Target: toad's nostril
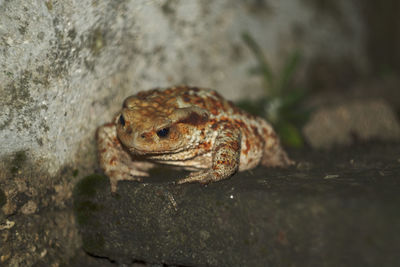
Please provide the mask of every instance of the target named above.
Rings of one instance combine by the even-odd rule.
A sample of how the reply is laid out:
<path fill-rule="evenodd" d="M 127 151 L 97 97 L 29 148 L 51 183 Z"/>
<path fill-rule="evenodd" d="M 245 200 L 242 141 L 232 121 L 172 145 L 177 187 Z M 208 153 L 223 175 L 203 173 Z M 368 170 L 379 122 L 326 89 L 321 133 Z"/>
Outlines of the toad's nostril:
<path fill-rule="evenodd" d="M 133 132 L 132 127 L 128 126 L 130 127 L 127 127 L 126 132 L 127 134 L 131 134 Z"/>

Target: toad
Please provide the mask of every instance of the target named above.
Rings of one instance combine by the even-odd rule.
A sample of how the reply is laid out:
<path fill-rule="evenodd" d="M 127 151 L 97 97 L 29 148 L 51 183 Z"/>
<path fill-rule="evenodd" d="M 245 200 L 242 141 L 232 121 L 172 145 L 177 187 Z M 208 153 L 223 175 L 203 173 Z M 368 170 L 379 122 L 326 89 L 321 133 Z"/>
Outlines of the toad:
<path fill-rule="evenodd" d="M 116 191 L 118 181 L 125 180 L 142 181 L 143 177 L 148 176 L 148 170 L 156 164 L 167 164 L 181 167 L 192 172 L 188 176 L 178 180 L 178 184 L 193 182 L 205 184 L 228 178 L 237 172 L 253 168 L 260 164 L 268 167 L 287 166 L 293 163 L 282 148 L 278 137 L 269 123 L 260 117 L 254 116 L 238 108 L 231 102 L 226 100 L 216 91 L 185 86 L 178 86 L 164 89 L 156 89 L 140 92 L 125 99 L 121 110 L 112 122 L 99 127 L 97 131 L 97 140 L 100 165 L 110 180 L 112 193 Z"/>

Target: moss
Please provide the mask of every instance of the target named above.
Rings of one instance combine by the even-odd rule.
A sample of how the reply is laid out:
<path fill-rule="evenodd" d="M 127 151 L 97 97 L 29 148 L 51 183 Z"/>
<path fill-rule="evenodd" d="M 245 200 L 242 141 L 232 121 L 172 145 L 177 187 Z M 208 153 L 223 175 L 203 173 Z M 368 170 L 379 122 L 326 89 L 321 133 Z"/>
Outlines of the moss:
<path fill-rule="evenodd" d="M 50 85 L 50 81 L 49 79 L 51 75 L 49 68 L 45 68 L 43 65 L 36 67 L 36 71 L 35 74 L 32 78 L 32 82 L 36 85 L 41 85 L 45 87 L 47 87 Z"/>
<path fill-rule="evenodd" d="M 77 34 L 76 30 L 75 29 L 74 27 L 73 29 L 69 30 L 68 33 L 68 37 L 72 40 L 74 40 L 76 38 Z"/>
<path fill-rule="evenodd" d="M 99 28 L 96 28 L 89 37 L 89 48 L 94 55 L 98 55 L 102 49 L 103 49 L 106 44 L 105 37 L 105 32 L 103 31 Z"/>
<path fill-rule="evenodd" d="M 93 174 L 84 178 L 75 186 L 74 191 L 74 211 L 77 222 L 81 225 L 91 223 L 90 219 L 93 218 L 93 213 L 101 211 L 104 207 L 101 205 L 94 202 L 89 199 L 93 198 L 98 190 L 102 189 L 109 190 L 109 185 L 108 178 L 101 175 Z M 78 175 L 76 170 L 72 173 Z"/>
<path fill-rule="evenodd" d="M 34 116 L 30 110 L 26 109 L 26 103 L 33 103 L 35 102 L 31 96 L 29 89 L 30 89 L 29 82 L 32 77 L 32 72 L 24 70 L 26 71 L 22 71 L 19 77 L 14 79 L 9 83 L 5 85 L 5 91 L 10 100 L 6 104 L 6 106 L 10 106 L 10 110 L 18 110 L 23 112 L 22 114 L 26 115 L 27 118 Z M 0 130 L 4 129 L 12 122 L 13 118 L 12 112 L 3 123 L 4 124 L 0 124 Z M 17 129 L 20 129 L 21 126 L 26 126 L 22 123 L 17 123 Z"/>
<path fill-rule="evenodd" d="M 51 69 L 51 76 L 56 78 L 61 77 L 68 74 L 70 68 L 73 63 L 81 60 L 80 55 L 79 57 L 80 52 L 86 45 L 82 39 L 82 35 L 79 42 L 77 33 L 74 28 L 70 29 L 67 33 L 61 31 L 59 25 L 63 25 L 64 21 L 57 17 L 53 19 L 53 25 L 55 34 L 55 38 L 49 40 L 51 46 L 51 53 L 48 59 L 56 63 Z"/>
<path fill-rule="evenodd" d="M 94 71 L 95 66 L 95 62 L 91 60 L 89 60 L 85 58 L 84 60 L 84 64 L 86 68 L 90 71 Z"/>
<path fill-rule="evenodd" d="M 175 13 L 175 8 L 176 10 L 175 4 L 176 6 L 176 1 L 172 0 L 167 0 L 161 7 L 162 12 L 166 15 L 174 15 Z"/>
<path fill-rule="evenodd" d="M 0 188 L 0 207 L 1 207 L 6 203 L 7 199 L 5 194 Z"/>
<path fill-rule="evenodd" d="M 22 23 L 23 24 L 19 26 L 18 29 L 18 30 L 21 35 L 25 35 L 28 27 L 29 25 L 30 24 L 26 21 Z"/>
<path fill-rule="evenodd" d="M 13 78 L 13 76 L 14 76 L 12 72 L 8 71 L 4 71 L 4 72 L 9 78 Z"/>
<path fill-rule="evenodd" d="M 39 146 L 43 146 L 44 142 L 43 143 L 43 138 L 40 138 L 36 137 L 35 139 L 37 143 Z"/>
<path fill-rule="evenodd" d="M 101 250 L 104 246 L 105 243 L 103 235 L 99 233 L 84 239 L 83 242 L 83 246 L 85 250 L 92 251 L 96 251 Z"/>
<path fill-rule="evenodd" d="M 23 70 L 17 75 L 10 73 L 6 75 L 10 77 L 15 76 L 4 88 L 9 100 L 5 104 L 9 109 L 11 111 L 9 115 L 0 125 L 0 130 L 6 129 L 15 119 L 18 122 L 14 122 L 18 131 L 26 130 L 30 130 L 34 121 L 37 120 L 37 112 L 39 108 L 45 110 L 49 109 L 46 105 L 37 103 L 38 101 L 32 98 L 30 93 L 32 89 L 31 84 L 42 85 L 41 88 L 46 88 L 49 84 L 50 71 L 45 69 L 43 66 L 38 66 L 34 72 L 27 70 Z M 47 131 L 50 129 L 46 120 L 40 119 L 41 121 L 40 126 L 43 131 Z"/>
<path fill-rule="evenodd" d="M 53 7 L 53 5 L 52 0 L 48 0 L 50 1 L 45 2 L 46 8 L 47 6 L 48 11 L 52 11 Z"/>
<path fill-rule="evenodd" d="M 44 32 L 40 32 L 37 34 L 37 38 L 41 41 L 43 41 L 45 36 L 45 33 Z"/>
<path fill-rule="evenodd" d="M 32 77 L 32 73 L 27 70 L 25 70 L 21 72 L 21 76 L 17 82 L 12 84 L 13 89 L 15 89 L 15 91 L 13 97 L 17 98 L 23 101 L 31 101 L 33 100 L 30 94 L 29 88 L 30 89 L 29 83 Z M 24 103 L 19 103 L 18 107 L 22 107 L 26 104 Z"/>
<path fill-rule="evenodd" d="M 74 204 L 74 211 L 77 222 L 81 225 L 88 224 L 93 216 L 93 213 L 98 212 L 99 212 L 104 209 L 104 207 L 95 203 L 91 201 L 85 200 L 87 201 L 75 201 Z"/>
<path fill-rule="evenodd" d="M 75 187 L 74 191 L 75 195 L 75 197 L 79 197 L 84 196 L 91 197 L 95 196 L 97 190 L 105 187 L 109 187 L 109 181 L 107 177 L 102 175 L 94 174 L 87 176 L 80 181 Z"/>
<path fill-rule="evenodd" d="M 11 162 L 10 171 L 13 175 L 17 173 L 22 167 L 27 160 L 28 157 L 27 156 L 26 151 L 24 151 L 23 150 L 15 153 L 12 161 Z"/>

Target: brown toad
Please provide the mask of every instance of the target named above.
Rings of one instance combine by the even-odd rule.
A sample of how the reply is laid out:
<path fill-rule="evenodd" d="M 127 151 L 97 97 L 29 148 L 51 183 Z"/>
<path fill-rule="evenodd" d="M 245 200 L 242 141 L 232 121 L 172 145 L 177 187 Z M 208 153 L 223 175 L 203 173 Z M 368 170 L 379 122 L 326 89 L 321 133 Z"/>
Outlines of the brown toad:
<path fill-rule="evenodd" d="M 99 127 L 97 134 L 97 140 L 101 167 L 110 179 L 112 192 L 116 192 L 118 180 L 132 180 L 141 181 L 143 176 L 148 176 L 147 170 L 157 163 L 179 166 L 192 172 L 185 178 L 178 181 L 178 183 L 194 182 L 207 183 L 231 177 L 235 172 L 251 169 L 260 163 L 265 166 L 285 166 L 293 164 L 280 145 L 279 139 L 270 125 L 264 119 L 249 114 L 234 106 L 232 102 L 226 100 L 215 91 L 183 86 L 168 88 L 164 90 L 155 89 L 148 91 L 143 91 L 129 97 L 124 101 L 122 110 L 115 118 L 113 122 Z"/>

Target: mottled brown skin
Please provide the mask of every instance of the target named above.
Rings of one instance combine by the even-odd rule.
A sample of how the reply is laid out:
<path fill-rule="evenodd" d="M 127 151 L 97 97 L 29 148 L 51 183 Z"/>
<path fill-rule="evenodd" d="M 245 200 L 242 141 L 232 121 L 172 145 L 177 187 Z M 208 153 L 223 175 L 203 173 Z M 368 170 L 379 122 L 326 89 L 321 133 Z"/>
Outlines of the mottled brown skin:
<path fill-rule="evenodd" d="M 207 183 L 231 177 L 235 172 L 253 168 L 260 163 L 265 166 L 285 166 L 293 164 L 281 147 L 277 136 L 270 125 L 263 119 L 249 114 L 234 106 L 231 102 L 224 99 L 215 91 L 184 86 L 161 89 L 148 90 L 129 97 L 124 101 L 122 110 L 115 118 L 113 123 L 106 124 L 98 128 L 97 136 L 100 164 L 105 173 L 109 176 L 111 184 L 111 191 L 116 192 L 118 180 L 132 180 L 141 181 L 143 176 L 148 176 L 147 170 L 157 163 L 179 166 L 192 171 L 188 176 L 178 181 L 178 183 L 194 182 Z"/>

